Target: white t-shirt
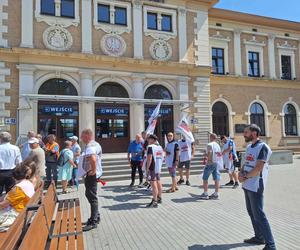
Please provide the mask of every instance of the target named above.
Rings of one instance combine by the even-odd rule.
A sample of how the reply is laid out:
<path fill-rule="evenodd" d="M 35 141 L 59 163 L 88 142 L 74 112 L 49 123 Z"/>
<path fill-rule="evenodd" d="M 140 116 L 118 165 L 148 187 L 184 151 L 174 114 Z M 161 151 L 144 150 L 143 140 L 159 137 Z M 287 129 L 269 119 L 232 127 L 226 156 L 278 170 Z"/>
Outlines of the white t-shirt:
<path fill-rule="evenodd" d="M 223 169 L 224 168 L 223 163 L 222 151 L 219 144 L 218 143 L 214 141 L 215 142 L 211 142 L 207 145 L 206 154 L 207 152 L 207 155 L 210 150 L 212 153 L 212 162 L 215 164 L 217 164 L 219 170 Z"/>
<path fill-rule="evenodd" d="M 180 162 L 183 162 L 190 161 L 192 157 L 192 147 L 193 143 L 189 141 L 185 140 L 182 140 L 178 141 L 178 143 L 180 151 Z"/>
<path fill-rule="evenodd" d="M 154 169 L 156 174 L 161 173 L 161 170 L 163 162 L 163 152 L 164 154 L 162 147 L 159 145 L 151 144 L 153 145 L 149 145 L 147 149 L 148 153 L 147 154 L 152 150 L 152 155 L 154 163 Z M 150 147 L 150 150 L 149 149 Z"/>

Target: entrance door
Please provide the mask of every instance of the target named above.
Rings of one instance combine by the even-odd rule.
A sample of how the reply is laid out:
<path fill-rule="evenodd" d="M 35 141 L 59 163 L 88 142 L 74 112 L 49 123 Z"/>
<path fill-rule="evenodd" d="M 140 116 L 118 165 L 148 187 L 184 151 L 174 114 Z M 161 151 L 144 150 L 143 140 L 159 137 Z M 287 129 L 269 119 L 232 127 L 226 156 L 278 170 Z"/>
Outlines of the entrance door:
<path fill-rule="evenodd" d="M 78 112 L 78 103 L 69 103 L 63 104 L 60 102 L 39 102 L 38 105 L 39 109 L 38 116 L 38 130 L 41 135 L 45 138 L 50 134 L 54 134 L 57 138 L 57 142 L 62 146 L 64 141 L 70 137 L 74 135 L 78 136 L 79 131 Z"/>
<path fill-rule="evenodd" d="M 216 102 L 213 106 L 212 110 L 213 114 L 212 116 L 213 124 L 213 132 L 218 135 L 224 135 L 229 136 L 229 130 L 228 111 L 227 106 L 222 102 Z"/>
<path fill-rule="evenodd" d="M 96 122 L 95 126 L 96 130 L 96 139 L 101 145 L 105 153 L 127 152 L 127 149 L 130 141 L 129 110 L 129 105 L 100 104 L 96 104 L 95 112 Z"/>
<path fill-rule="evenodd" d="M 158 136 L 159 142 L 164 148 L 165 146 L 164 139 L 165 135 L 169 132 L 173 132 L 174 130 L 173 110 L 173 106 L 169 106 L 165 105 L 167 106 L 161 106 L 160 112 L 160 116 L 157 123 L 156 128 L 154 133 Z M 148 120 L 156 106 L 149 105 L 145 105 L 145 128 L 149 127 L 148 126 Z"/>

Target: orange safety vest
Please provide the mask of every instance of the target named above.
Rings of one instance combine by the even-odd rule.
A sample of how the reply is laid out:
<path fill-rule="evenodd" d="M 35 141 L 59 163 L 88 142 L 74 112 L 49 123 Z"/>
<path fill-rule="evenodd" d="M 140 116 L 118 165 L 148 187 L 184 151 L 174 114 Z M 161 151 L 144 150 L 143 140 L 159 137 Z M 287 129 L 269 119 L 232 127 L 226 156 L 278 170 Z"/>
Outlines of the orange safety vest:
<path fill-rule="evenodd" d="M 45 147 L 47 151 L 51 151 L 54 150 L 55 147 L 58 147 L 58 150 L 59 148 L 59 145 L 55 142 L 51 143 L 53 144 L 47 143 L 45 146 Z M 57 160 L 59 156 L 59 150 L 58 151 L 56 152 Z"/>

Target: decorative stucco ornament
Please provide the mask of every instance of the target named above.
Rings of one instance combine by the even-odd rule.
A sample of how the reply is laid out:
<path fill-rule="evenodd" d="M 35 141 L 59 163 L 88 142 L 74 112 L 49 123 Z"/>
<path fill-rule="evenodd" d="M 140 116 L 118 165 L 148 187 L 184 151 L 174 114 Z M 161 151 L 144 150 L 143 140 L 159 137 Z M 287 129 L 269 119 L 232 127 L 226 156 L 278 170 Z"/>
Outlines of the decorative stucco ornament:
<path fill-rule="evenodd" d="M 73 39 L 71 34 L 68 30 L 64 28 L 59 25 L 49 26 L 44 32 L 43 35 L 43 40 L 44 44 L 48 49 L 60 51 L 65 51 L 70 49 L 73 44 Z"/>
<path fill-rule="evenodd" d="M 102 50 L 106 55 L 118 57 L 118 56 L 122 56 L 125 52 L 127 47 L 125 40 L 120 36 L 116 34 L 105 34 L 101 40 L 101 48 Z"/>
<path fill-rule="evenodd" d="M 150 53 L 153 59 L 160 61 L 167 61 L 171 58 L 172 54 L 172 48 L 171 46 L 167 41 L 159 39 L 152 42 L 149 49 L 150 51 Z"/>

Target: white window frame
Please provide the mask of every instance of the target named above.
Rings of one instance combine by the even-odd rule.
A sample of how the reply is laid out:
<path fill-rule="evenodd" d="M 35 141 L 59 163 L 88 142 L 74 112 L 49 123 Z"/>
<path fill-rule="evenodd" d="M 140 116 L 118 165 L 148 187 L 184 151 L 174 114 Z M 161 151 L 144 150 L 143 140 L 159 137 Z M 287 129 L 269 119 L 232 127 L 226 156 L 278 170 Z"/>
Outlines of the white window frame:
<path fill-rule="evenodd" d="M 107 33 L 112 33 L 119 34 L 119 35 L 126 32 L 126 33 L 130 33 L 132 29 L 132 26 L 131 3 L 127 2 L 110 1 L 106 0 L 94 0 L 94 19 L 93 21 L 95 29 L 99 30 L 100 29 Z M 110 23 L 106 23 L 98 22 L 98 4 L 109 5 L 110 7 Z M 115 20 L 115 7 L 117 7 L 126 8 L 127 12 L 126 17 L 127 15 L 127 25 L 120 25 L 114 24 Z"/>
<path fill-rule="evenodd" d="M 285 137 L 300 137 L 300 109 L 298 105 L 294 101 L 290 100 L 283 104 L 282 111 L 279 115 L 281 116 L 282 120 L 282 136 Z M 297 135 L 295 136 L 290 135 L 286 135 L 285 130 L 285 106 L 289 104 L 293 105 L 296 111 Z"/>
<path fill-rule="evenodd" d="M 210 64 L 212 68 L 212 48 L 219 48 L 224 49 L 224 75 L 230 74 L 229 73 L 229 43 L 231 40 L 227 38 L 224 38 L 210 37 Z"/>
<path fill-rule="evenodd" d="M 45 22 L 49 25 L 53 25 L 58 24 L 64 27 L 68 27 L 72 25 L 74 26 L 78 26 L 80 22 L 79 5 L 79 1 L 81 0 L 74 0 L 74 18 L 63 17 L 59 16 L 61 15 L 61 0 L 55 0 L 55 16 L 45 15 L 41 13 L 41 1 L 43 0 L 36 0 L 35 13 L 35 17 L 38 22 Z"/>
<path fill-rule="evenodd" d="M 144 6 L 143 11 L 144 9 L 144 32 L 146 36 L 152 36 L 157 37 L 154 35 L 159 35 L 166 36 L 166 38 L 175 38 L 177 35 L 177 10 L 171 9 L 158 8 L 153 6 Z M 164 31 L 161 30 L 161 25 L 162 15 L 170 15 L 172 19 L 172 32 Z M 148 29 L 148 20 L 147 16 L 148 12 L 149 12 L 157 14 L 157 23 L 158 29 L 156 30 Z"/>
<path fill-rule="evenodd" d="M 279 65 L 280 75 L 280 79 L 285 80 L 287 79 L 282 79 L 282 63 L 281 56 L 290 56 L 291 58 L 291 80 L 294 80 L 296 77 L 295 60 L 295 55 L 294 48 L 289 49 L 285 48 L 282 48 L 278 47 Z"/>

